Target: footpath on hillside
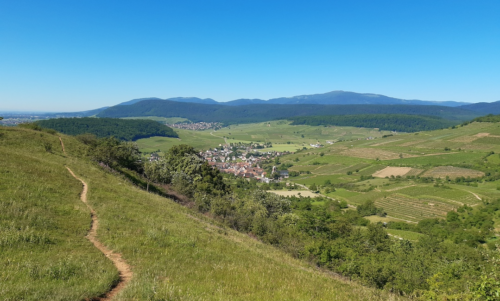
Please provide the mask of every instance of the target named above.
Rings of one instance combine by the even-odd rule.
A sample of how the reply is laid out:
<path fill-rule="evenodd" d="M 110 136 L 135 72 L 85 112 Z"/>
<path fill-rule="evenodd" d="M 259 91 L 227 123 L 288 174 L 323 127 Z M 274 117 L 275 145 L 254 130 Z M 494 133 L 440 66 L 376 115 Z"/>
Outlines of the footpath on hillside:
<path fill-rule="evenodd" d="M 131 279 L 133 275 L 130 267 L 122 257 L 120 253 L 116 253 L 109 249 L 100 242 L 97 238 L 97 231 L 99 223 L 95 210 L 88 204 L 86 196 L 88 189 L 88 185 L 84 181 L 77 177 L 69 167 L 66 167 L 72 176 L 83 184 L 83 189 L 80 197 L 82 201 L 89 209 L 91 213 L 92 222 L 91 223 L 91 227 L 86 237 L 89 241 L 93 243 L 96 248 L 100 250 L 103 254 L 111 260 L 118 270 L 120 275 L 120 280 L 118 284 L 107 293 L 106 293 L 105 297 L 95 299 L 98 300 L 105 301 L 110 300 L 119 292 L 126 287 L 126 286 Z"/>
<path fill-rule="evenodd" d="M 106 301 L 111 300 L 118 293 L 125 288 L 128 283 L 132 278 L 133 274 L 130 267 L 122 257 L 120 253 L 116 253 L 104 246 L 97 238 L 97 231 L 99 223 L 95 210 L 88 204 L 87 200 L 88 184 L 76 176 L 70 168 L 66 166 L 67 169 L 73 177 L 82 183 L 83 187 L 80 197 L 81 201 L 89 208 L 92 220 L 90 229 L 86 237 L 98 249 L 107 257 L 111 260 L 119 272 L 120 276 L 120 281 L 111 290 L 106 293 L 104 297 L 93 298 L 92 300 Z M 64 154 L 65 152 L 64 145 L 61 137 L 59 137 Z"/>

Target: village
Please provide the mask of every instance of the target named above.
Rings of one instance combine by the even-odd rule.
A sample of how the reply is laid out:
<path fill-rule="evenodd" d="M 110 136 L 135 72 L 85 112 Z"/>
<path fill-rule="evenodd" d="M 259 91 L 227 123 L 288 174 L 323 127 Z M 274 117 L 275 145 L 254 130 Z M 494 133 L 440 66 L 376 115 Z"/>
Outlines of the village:
<path fill-rule="evenodd" d="M 206 122 L 188 123 L 182 122 L 184 123 L 166 124 L 166 125 L 173 128 L 183 129 L 192 130 L 201 130 L 212 129 L 216 130 L 221 128 L 222 124 L 221 123 L 213 122 Z"/>
<path fill-rule="evenodd" d="M 220 145 L 219 148 L 215 148 L 199 152 L 200 157 L 207 161 L 209 165 L 220 170 L 221 172 L 231 174 L 238 177 L 247 178 L 252 178 L 265 183 L 269 183 L 275 180 L 282 180 L 289 177 L 287 170 L 279 171 L 274 167 L 268 171 L 264 170 L 263 165 L 278 157 L 292 153 L 288 151 L 281 152 L 271 151 L 259 151 L 250 147 L 253 145 L 240 145 L 236 146 Z M 160 159 L 158 153 L 151 153 L 148 161 L 156 161 Z M 272 177 L 273 172 L 280 176 Z"/>
<path fill-rule="evenodd" d="M 286 154 L 290 154 L 290 152 L 262 151 L 253 150 L 252 148 L 243 146 L 237 147 L 222 146 L 218 149 L 216 148 L 199 153 L 211 166 L 218 169 L 222 172 L 245 178 L 254 178 L 265 183 L 269 183 L 272 179 L 270 174 L 262 168 L 263 164 L 275 158 Z M 284 171 L 279 173 L 278 181 L 284 178 L 288 178 L 288 172 Z M 271 173 L 277 172 L 274 167 Z"/>

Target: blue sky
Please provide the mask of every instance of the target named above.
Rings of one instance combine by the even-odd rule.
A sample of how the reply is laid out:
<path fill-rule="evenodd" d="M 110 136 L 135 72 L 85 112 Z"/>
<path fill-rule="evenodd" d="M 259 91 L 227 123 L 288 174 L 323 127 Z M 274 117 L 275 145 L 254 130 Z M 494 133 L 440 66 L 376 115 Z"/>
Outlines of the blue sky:
<path fill-rule="evenodd" d="M 49 1 L 0 0 L 0 110 L 77 111 L 112 105 L 135 98 L 193 96 L 224 101 L 240 98 L 269 98 L 319 93 L 337 90 L 382 94 L 400 98 L 444 101 L 487 102 L 500 100 L 500 1 L 421 0 L 361 1 L 276 1 L 272 0 L 184 1 L 111 1 Z"/>

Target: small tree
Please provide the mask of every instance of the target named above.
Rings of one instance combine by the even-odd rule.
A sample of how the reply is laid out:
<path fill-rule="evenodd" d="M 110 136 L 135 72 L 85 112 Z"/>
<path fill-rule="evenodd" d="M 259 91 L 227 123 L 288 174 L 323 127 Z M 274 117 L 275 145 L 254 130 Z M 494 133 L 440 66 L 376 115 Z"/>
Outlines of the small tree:
<path fill-rule="evenodd" d="M 52 153 L 52 144 L 48 142 L 44 142 L 44 144 L 43 144 L 45 149 L 47 152 Z"/>

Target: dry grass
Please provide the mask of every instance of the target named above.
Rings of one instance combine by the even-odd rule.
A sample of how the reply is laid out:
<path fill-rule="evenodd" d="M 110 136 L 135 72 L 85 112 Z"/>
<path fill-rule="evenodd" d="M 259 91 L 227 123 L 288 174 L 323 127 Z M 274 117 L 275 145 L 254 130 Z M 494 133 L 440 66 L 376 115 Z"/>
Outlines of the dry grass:
<path fill-rule="evenodd" d="M 458 137 L 449 141 L 453 142 L 457 142 L 470 143 L 480 138 L 487 137 L 491 134 L 489 133 L 478 133 L 472 136 L 464 136 Z"/>
<path fill-rule="evenodd" d="M 490 135 L 490 133 L 479 133 L 473 136 L 481 138 L 483 137 L 486 137 Z"/>
<path fill-rule="evenodd" d="M 376 177 L 382 178 L 394 176 L 403 176 L 410 172 L 413 169 L 410 167 L 387 167 L 383 169 L 374 173 L 373 176 Z"/>
<path fill-rule="evenodd" d="M 417 176 L 421 174 L 424 170 L 425 169 L 421 169 L 413 168 L 406 174 L 404 175 L 407 176 Z"/>
<path fill-rule="evenodd" d="M 297 191 L 277 191 L 269 190 L 271 191 L 266 191 L 272 193 L 273 193 L 278 195 L 287 197 L 290 196 L 297 196 L 309 197 L 314 198 L 320 196 L 320 195 L 307 190 Z"/>

